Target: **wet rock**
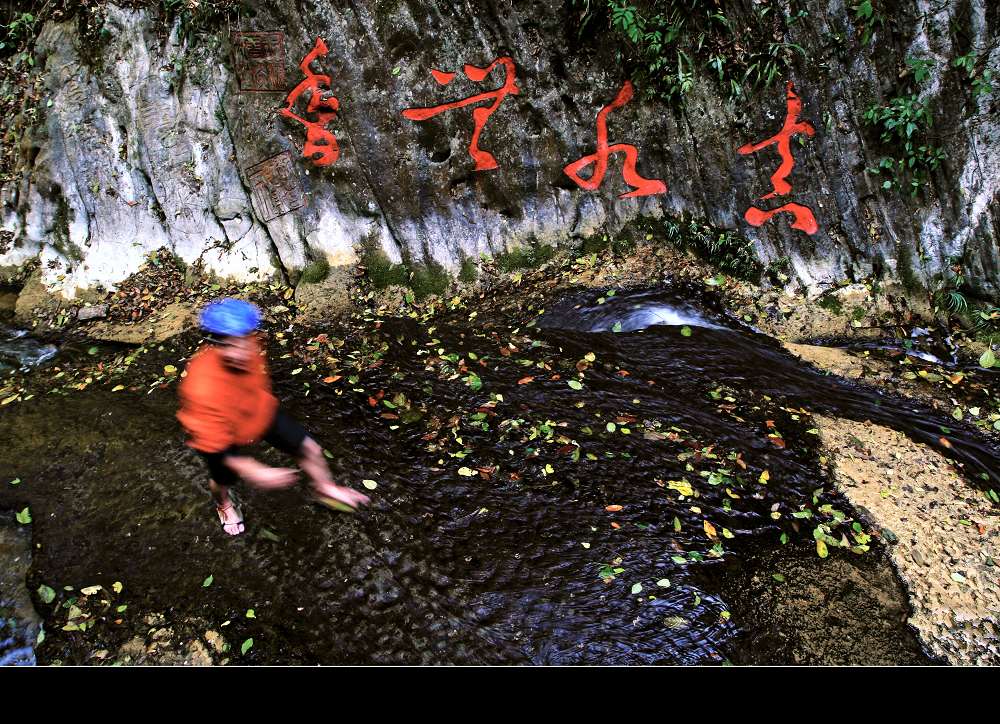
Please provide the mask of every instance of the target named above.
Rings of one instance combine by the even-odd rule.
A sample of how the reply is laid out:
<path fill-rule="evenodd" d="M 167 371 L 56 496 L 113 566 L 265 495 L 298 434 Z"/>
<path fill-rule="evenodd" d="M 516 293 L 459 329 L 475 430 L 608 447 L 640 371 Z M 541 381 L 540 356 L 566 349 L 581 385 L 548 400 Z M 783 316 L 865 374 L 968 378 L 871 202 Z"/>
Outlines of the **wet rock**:
<path fill-rule="evenodd" d="M 88 321 L 96 319 L 100 319 L 106 317 L 108 313 L 109 305 L 107 304 L 100 304 L 80 308 L 77 313 L 77 321 Z"/>
<path fill-rule="evenodd" d="M 214 663 L 211 656 L 203 643 L 197 640 L 190 642 L 187 648 L 187 657 L 185 661 L 185 665 L 198 666 L 212 666 Z"/>
<path fill-rule="evenodd" d="M 1000 542 L 1000 532 L 992 506 L 983 496 L 976 496 L 954 467 L 937 452 L 917 443 L 898 432 L 877 425 L 816 416 L 826 454 L 831 458 L 837 487 L 851 503 L 869 515 L 884 539 L 895 544 L 888 550 L 908 590 L 914 612 L 910 620 L 929 652 L 957 664 L 1000 664 L 1000 651 L 994 638 L 983 633 L 996 626 L 1000 617 L 1000 571 L 985 564 L 986 557 Z M 887 469 L 891 467 L 896 472 L 892 479 L 901 486 L 904 481 L 914 489 L 913 494 L 884 494 Z M 872 453 L 866 460 L 851 454 L 847 444 L 851 438 L 860 439 Z M 975 526 L 954 525 L 960 519 L 987 521 L 980 532 Z"/>
<path fill-rule="evenodd" d="M 223 653 L 226 642 L 224 637 L 219 633 L 213 630 L 205 631 L 204 638 L 216 653 Z"/>

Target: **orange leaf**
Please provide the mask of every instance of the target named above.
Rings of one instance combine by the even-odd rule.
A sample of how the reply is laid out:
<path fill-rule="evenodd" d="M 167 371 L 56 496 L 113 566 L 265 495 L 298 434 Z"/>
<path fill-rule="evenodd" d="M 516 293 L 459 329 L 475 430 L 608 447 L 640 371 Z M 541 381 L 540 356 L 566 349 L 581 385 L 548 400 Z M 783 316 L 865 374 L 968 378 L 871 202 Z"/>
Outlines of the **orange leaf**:
<path fill-rule="evenodd" d="M 621 527 L 621 525 L 620 524 L 616 522 L 612 522 L 611 524 L 612 528 L 616 529 L 620 529 Z"/>
<path fill-rule="evenodd" d="M 952 448 L 952 445 L 948 439 L 943 436 L 939 438 L 939 443 L 943 446 L 947 448 Z"/>
<path fill-rule="evenodd" d="M 527 377 L 521 378 L 517 383 L 518 385 L 522 385 L 531 383 L 534 379 L 533 375 Z"/>
<path fill-rule="evenodd" d="M 620 505 L 615 504 L 606 506 L 605 510 L 608 512 L 619 512 L 624 508 Z"/>
<path fill-rule="evenodd" d="M 717 538 L 717 532 L 715 528 L 708 520 L 704 520 L 704 530 L 706 534 L 709 538 L 713 540 Z"/>
<path fill-rule="evenodd" d="M 334 375 L 323 378 L 323 382 L 329 384 L 338 381 L 342 377 L 339 375 Z"/>
<path fill-rule="evenodd" d="M 378 405 L 378 401 L 373 397 L 369 396 L 368 401 L 369 405 L 373 407 L 375 407 Z"/>

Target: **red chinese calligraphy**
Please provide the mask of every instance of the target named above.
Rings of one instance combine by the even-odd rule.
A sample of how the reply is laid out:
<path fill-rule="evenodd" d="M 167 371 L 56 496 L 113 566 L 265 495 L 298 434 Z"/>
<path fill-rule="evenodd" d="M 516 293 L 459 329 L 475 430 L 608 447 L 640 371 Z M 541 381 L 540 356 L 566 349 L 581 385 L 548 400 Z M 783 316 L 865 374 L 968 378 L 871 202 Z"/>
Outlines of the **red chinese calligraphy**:
<path fill-rule="evenodd" d="M 317 38 L 313 48 L 305 57 L 299 67 L 306 77 L 286 98 L 287 107 L 280 109 L 280 114 L 299 122 L 306 128 L 306 139 L 302 155 L 318 166 L 326 166 L 335 162 L 339 157 L 340 151 L 335 136 L 326 129 L 327 124 L 334 119 L 339 108 L 339 100 L 331 95 L 331 81 L 328 75 L 314 73 L 310 67 L 311 63 L 328 53 L 328 48 L 322 38 Z M 299 98 L 305 91 L 311 91 L 307 107 L 307 114 L 315 114 L 317 121 L 310 121 L 294 113 L 292 109 Z"/>
<path fill-rule="evenodd" d="M 756 152 L 771 145 L 776 145 L 783 162 L 770 178 L 774 191 L 759 198 L 764 200 L 789 194 L 792 190 L 792 186 L 787 180 L 794 165 L 794 160 L 791 150 L 791 137 L 801 132 L 812 137 L 815 133 L 815 129 L 809 122 L 799 120 L 799 115 L 802 111 L 802 101 L 795 92 L 793 84 L 789 81 L 786 85 L 786 115 L 783 127 L 778 134 L 756 144 L 746 144 L 738 149 L 738 154 L 747 155 Z M 806 206 L 795 203 L 788 203 L 769 212 L 752 206 L 745 212 L 744 219 L 753 226 L 760 226 L 776 214 L 789 212 L 793 217 L 792 228 L 801 230 L 810 235 L 815 234 L 818 230 L 818 224 L 812 211 Z"/>
<path fill-rule="evenodd" d="M 475 170 L 480 171 L 491 170 L 498 167 L 497 161 L 491 153 L 480 148 L 479 143 L 480 137 L 486 123 L 508 95 L 516 95 L 521 92 L 516 83 L 515 65 L 511 57 L 504 56 L 495 60 L 488 66 L 482 68 L 466 64 L 463 69 L 466 76 L 474 82 L 482 82 L 499 64 L 505 68 L 505 79 L 502 86 L 492 91 L 471 96 L 461 100 L 432 107 L 406 109 L 401 113 L 405 118 L 415 121 L 424 121 L 441 113 L 474 104 L 492 100 L 492 105 L 476 107 L 473 111 L 474 128 L 468 152 L 475 162 Z M 448 85 L 457 74 L 436 70 L 431 71 L 436 82 L 441 85 Z"/>
<path fill-rule="evenodd" d="M 595 190 L 600 186 L 607 171 L 608 157 L 611 153 L 625 153 L 622 172 L 624 181 L 635 190 L 618 195 L 620 199 L 666 193 L 667 187 L 663 180 L 643 178 L 637 171 L 638 149 L 633 145 L 620 143 L 612 145 L 608 145 L 607 117 L 612 111 L 625 105 L 633 97 L 633 87 L 631 81 L 626 81 L 612 103 L 602 108 L 597 115 L 597 148 L 594 154 L 587 155 L 564 167 L 564 171 L 573 181 L 586 190 Z M 594 170 L 588 179 L 580 177 L 579 171 L 594 164 Z"/>

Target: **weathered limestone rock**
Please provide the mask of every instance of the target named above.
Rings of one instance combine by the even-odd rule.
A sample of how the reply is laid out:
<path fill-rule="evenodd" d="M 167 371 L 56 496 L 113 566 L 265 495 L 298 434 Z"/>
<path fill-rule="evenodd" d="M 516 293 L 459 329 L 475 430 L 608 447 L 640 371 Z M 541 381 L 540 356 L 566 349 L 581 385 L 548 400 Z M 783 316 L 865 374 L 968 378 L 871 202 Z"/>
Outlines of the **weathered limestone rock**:
<path fill-rule="evenodd" d="M 913 613 L 910 619 L 928 650 L 956 664 L 1000 664 L 1000 641 L 995 634 L 1000 623 L 1000 568 L 996 559 L 1000 534 L 992 504 L 980 492 L 971 488 L 942 455 L 894 430 L 877 425 L 816 416 L 816 422 L 824 448 L 832 464 L 836 486 L 855 508 L 868 510 L 874 524 L 893 533 L 886 536 L 892 559 L 910 593 Z"/>
<path fill-rule="evenodd" d="M 1000 183 L 1000 114 L 989 112 L 994 95 L 971 98 L 951 64 L 968 47 L 955 47 L 948 33 L 927 32 L 959 22 L 972 47 L 989 48 L 1000 21 L 986 0 L 950 4 L 915 0 L 913 11 L 862 48 L 850 3 L 804 2 L 809 21 L 791 24 L 784 41 L 804 47 L 805 57 L 794 59 L 792 76 L 817 135 L 795 145 L 794 200 L 815 210 L 821 229 L 813 237 L 792 229 L 782 215 L 756 229 L 743 220 L 743 212 L 766 191 L 778 161 L 772 149 L 742 157 L 734 149 L 777 132 L 785 109 L 780 81 L 737 106 L 724 98 L 717 83 L 699 62 L 687 105 L 680 111 L 638 96 L 609 116 L 609 140 L 638 146 L 640 174 L 666 182 L 666 194 L 622 200 L 621 156 L 613 155 L 604 184 L 593 193 L 574 186 L 562 168 L 596 148 L 596 113 L 613 99 L 624 81 L 613 38 L 577 41 L 565 3 L 552 0 L 455 5 L 413 0 L 370 4 L 253 2 L 240 27 L 199 28 L 191 37 L 153 10 L 107 5 L 104 46 L 84 48 L 73 22 L 46 23 L 36 44 L 36 61 L 52 104 L 26 145 L 23 175 L 0 191 L 0 226 L 14 237 L 0 249 L 0 267 L 40 257 L 46 290 L 67 297 L 99 284 L 111 287 L 137 269 L 150 251 L 166 246 L 188 263 L 201 260 L 209 272 L 245 280 L 294 273 L 321 257 L 335 267 L 353 264 L 364 249 L 381 249 L 393 262 L 437 263 L 455 273 L 462 260 L 528 243 L 565 243 L 604 231 L 613 233 L 634 218 L 687 212 L 748 237 L 764 263 L 787 258 L 791 279 L 818 293 L 844 279 L 876 273 L 924 286 L 960 255 L 971 285 L 985 296 L 1000 293 Z M 897 92 L 900 69 L 910 55 L 934 61 L 926 91 L 937 116 L 947 157 L 926 200 L 882 190 L 879 180 L 864 173 L 883 153 L 861 121 L 866 107 Z M 303 158 L 304 126 L 278 113 L 287 92 L 304 78 L 298 66 L 320 36 L 331 50 L 312 67 L 328 76 L 341 109 L 330 125 L 341 150 L 335 164 L 320 168 Z M 468 149 L 473 125 L 470 108 L 452 110 L 419 122 L 401 117 L 406 108 L 435 106 L 496 88 L 504 82 L 502 67 L 476 83 L 459 73 L 446 88 L 433 81 L 430 69 L 460 71 L 465 63 L 483 66 L 508 53 L 514 59 L 519 93 L 506 98 L 484 127 L 479 146 L 496 157 L 498 169 L 478 171 Z M 281 33 L 281 79 L 270 92 L 250 92 L 233 64 L 234 31 Z M 733 0 L 734 11 L 746 13 L 752 0 Z M 992 47 L 986 64 L 1000 63 L 1000 48 Z"/>

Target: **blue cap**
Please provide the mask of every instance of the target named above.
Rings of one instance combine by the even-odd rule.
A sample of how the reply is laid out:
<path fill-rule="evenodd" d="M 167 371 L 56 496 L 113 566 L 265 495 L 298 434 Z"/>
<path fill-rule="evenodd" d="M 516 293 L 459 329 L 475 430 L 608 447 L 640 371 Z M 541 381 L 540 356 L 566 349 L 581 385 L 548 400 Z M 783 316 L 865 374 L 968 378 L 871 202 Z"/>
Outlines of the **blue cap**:
<path fill-rule="evenodd" d="M 258 307 L 251 303 L 230 297 L 210 303 L 201 311 L 200 322 L 202 329 L 213 334 L 227 336 L 244 336 L 256 330 L 260 323 L 262 316 Z"/>

